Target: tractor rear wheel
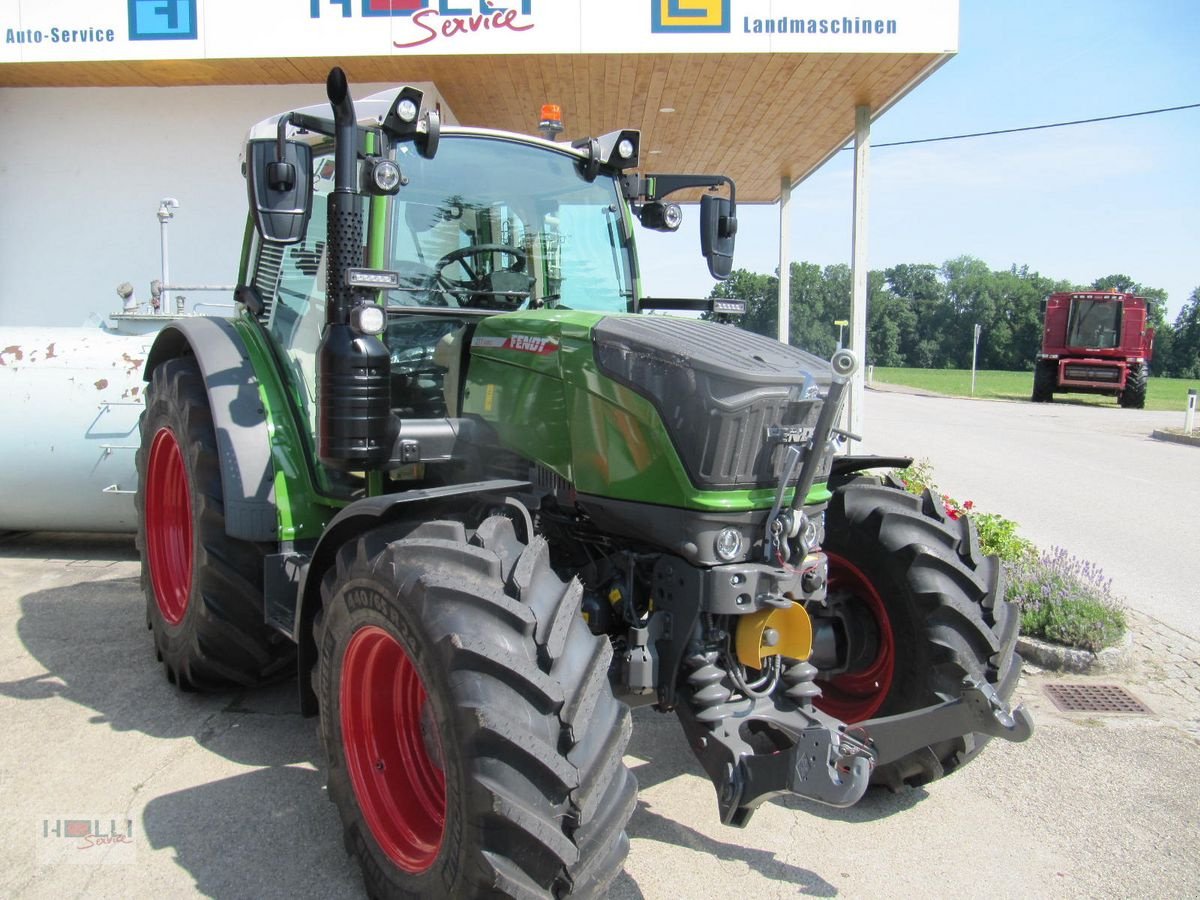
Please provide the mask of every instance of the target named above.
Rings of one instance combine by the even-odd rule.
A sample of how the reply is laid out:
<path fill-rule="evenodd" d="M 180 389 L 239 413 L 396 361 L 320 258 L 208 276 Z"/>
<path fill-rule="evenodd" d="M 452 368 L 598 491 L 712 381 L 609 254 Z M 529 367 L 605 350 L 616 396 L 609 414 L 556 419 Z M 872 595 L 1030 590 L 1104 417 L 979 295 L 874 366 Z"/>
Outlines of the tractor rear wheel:
<path fill-rule="evenodd" d="M 1051 402 L 1053 395 L 1057 373 L 1056 363 L 1052 360 L 1040 360 L 1035 364 L 1033 390 L 1031 397 L 1031 401 L 1036 403 Z"/>
<path fill-rule="evenodd" d="M 1135 409 L 1144 409 L 1149 373 L 1149 364 L 1132 364 L 1130 368 L 1127 377 L 1125 389 L 1120 394 L 1118 399 L 1120 407 Z"/>
<path fill-rule="evenodd" d="M 343 548 L 321 584 L 322 607 L 313 624 L 318 653 L 313 678 L 320 705 L 320 733 L 328 764 L 328 789 L 343 822 L 347 849 L 358 859 L 371 897 L 599 896 L 620 869 L 629 845 L 624 829 L 636 803 L 636 780 L 621 760 L 632 729 L 629 709 L 615 698 L 607 677 L 611 646 L 588 630 L 580 611 L 582 593 L 578 581 L 564 583 L 550 567 L 548 545 L 538 536 L 526 547 L 506 518 L 492 517 L 470 536 L 458 521 L 372 531 Z"/>
<path fill-rule="evenodd" d="M 167 360 L 154 370 L 146 395 L 147 407 L 140 420 L 141 444 L 137 454 L 138 488 L 138 544 L 142 562 L 142 586 L 147 600 L 147 621 L 168 680 L 185 690 L 218 690 L 234 685 L 250 686 L 291 674 L 292 644 L 264 624 L 262 590 L 264 546 L 226 536 L 222 487 L 213 422 L 204 379 L 194 357 Z"/>
<path fill-rule="evenodd" d="M 817 680 L 824 692 L 816 704 L 825 712 L 851 722 L 912 711 L 960 696 L 964 677 L 986 678 L 1007 701 L 1019 677 L 1020 659 L 1013 653 L 1019 624 L 1019 613 L 1004 598 L 1002 571 L 998 559 L 981 554 L 974 528 L 966 517 L 951 520 L 940 501 L 927 491 L 920 498 L 878 478 L 858 477 L 836 488 L 827 513 L 825 549 L 829 557 L 829 594 L 832 605 L 851 617 L 861 644 L 870 649 L 852 671 Z M 949 773 L 974 757 L 989 738 L 976 734 L 932 745 L 876 770 L 871 780 L 894 787 L 923 784 Z"/>

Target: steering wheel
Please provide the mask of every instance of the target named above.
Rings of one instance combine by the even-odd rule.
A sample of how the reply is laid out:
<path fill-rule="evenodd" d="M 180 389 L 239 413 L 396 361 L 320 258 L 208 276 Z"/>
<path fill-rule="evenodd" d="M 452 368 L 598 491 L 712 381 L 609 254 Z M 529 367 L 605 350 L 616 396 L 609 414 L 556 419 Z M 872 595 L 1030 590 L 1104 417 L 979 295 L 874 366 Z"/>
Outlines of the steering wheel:
<path fill-rule="evenodd" d="M 525 272 L 527 254 L 522 248 L 501 244 L 489 243 L 464 247 L 449 252 L 439 259 L 434 268 L 434 277 L 448 292 L 466 295 L 461 305 L 516 309 L 529 295 L 534 279 Z M 498 253 L 514 257 L 513 265 L 480 275 L 466 260 L 470 258 Z M 454 263 L 459 263 L 468 278 L 461 280 L 454 280 L 445 276 L 443 270 Z"/>

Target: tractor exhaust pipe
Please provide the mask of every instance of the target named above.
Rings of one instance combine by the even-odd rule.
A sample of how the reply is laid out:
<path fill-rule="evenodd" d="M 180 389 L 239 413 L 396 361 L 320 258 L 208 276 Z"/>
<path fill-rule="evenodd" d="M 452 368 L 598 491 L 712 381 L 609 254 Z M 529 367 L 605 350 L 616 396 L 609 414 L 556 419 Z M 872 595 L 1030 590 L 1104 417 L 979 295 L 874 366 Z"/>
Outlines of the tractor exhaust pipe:
<path fill-rule="evenodd" d="M 858 360 L 855 354 L 847 349 L 839 349 L 831 359 L 832 376 L 829 390 L 819 413 L 814 429 L 811 448 L 804 460 L 793 498 L 792 508 L 797 512 L 801 510 L 812 487 L 819 464 L 826 455 L 832 455 L 834 448 L 831 444 L 831 438 L 835 423 L 840 413 L 850 378 L 858 368 Z"/>
<path fill-rule="evenodd" d="M 364 265 L 363 198 L 358 192 L 358 129 L 354 106 L 344 71 L 337 66 L 328 73 L 327 94 L 335 119 L 335 187 L 328 197 L 326 329 L 319 348 L 318 379 L 319 405 L 318 454 L 322 464 L 345 472 L 377 468 L 390 460 L 394 429 L 390 405 L 390 362 L 388 350 L 378 336 L 356 332 L 350 324 L 350 312 L 358 305 L 372 302 L 374 292 L 349 285 L 348 270 Z"/>

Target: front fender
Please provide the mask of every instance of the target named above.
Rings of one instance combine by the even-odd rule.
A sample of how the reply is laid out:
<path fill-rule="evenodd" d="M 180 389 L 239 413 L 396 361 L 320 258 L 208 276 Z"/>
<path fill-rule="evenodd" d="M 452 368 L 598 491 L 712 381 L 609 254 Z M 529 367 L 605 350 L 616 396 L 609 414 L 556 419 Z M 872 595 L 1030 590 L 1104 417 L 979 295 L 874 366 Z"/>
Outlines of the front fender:
<path fill-rule="evenodd" d="M 258 380 L 243 341 L 230 321 L 222 318 L 192 317 L 177 320 L 167 325 L 158 335 L 149 354 L 143 376 L 148 382 L 155 368 L 166 360 L 187 355 L 195 357 L 204 376 L 218 448 L 227 534 L 246 541 L 278 541 L 278 519 L 269 433 L 258 387 Z"/>
<path fill-rule="evenodd" d="M 455 507 L 462 507 L 462 501 L 497 494 L 504 495 L 528 490 L 531 485 L 527 481 L 495 479 L 449 486 L 413 490 L 367 498 L 352 503 L 337 513 L 319 539 L 300 578 L 292 635 L 297 644 L 297 666 L 301 711 L 305 716 L 317 713 L 317 701 L 310 676 L 317 657 L 317 650 L 312 633 L 312 623 L 320 603 L 320 586 L 326 572 L 334 563 L 339 549 L 369 530 L 404 519 L 431 520 Z"/>

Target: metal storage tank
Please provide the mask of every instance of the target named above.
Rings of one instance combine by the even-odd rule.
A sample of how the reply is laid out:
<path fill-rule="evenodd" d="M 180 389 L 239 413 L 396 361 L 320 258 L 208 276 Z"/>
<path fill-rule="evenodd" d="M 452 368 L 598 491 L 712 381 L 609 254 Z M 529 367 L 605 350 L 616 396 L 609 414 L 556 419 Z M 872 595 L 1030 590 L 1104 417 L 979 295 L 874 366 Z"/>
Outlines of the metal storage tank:
<path fill-rule="evenodd" d="M 0 332 L 0 530 L 37 530 L 134 532 L 137 524 L 134 500 L 137 485 L 135 455 L 139 443 L 138 420 L 143 407 L 142 370 L 155 334 L 119 334 L 99 328 L 37 328 L 7 327 Z"/>

